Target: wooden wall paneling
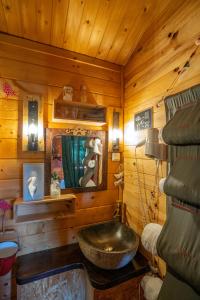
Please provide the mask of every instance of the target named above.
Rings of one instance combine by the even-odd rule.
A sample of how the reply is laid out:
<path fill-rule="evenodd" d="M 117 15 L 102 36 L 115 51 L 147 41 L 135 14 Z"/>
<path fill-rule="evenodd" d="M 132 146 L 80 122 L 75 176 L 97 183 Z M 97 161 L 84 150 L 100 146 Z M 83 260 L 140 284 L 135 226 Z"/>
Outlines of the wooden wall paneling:
<path fill-rule="evenodd" d="M 113 210 L 114 205 L 103 205 L 102 206 L 100 202 L 98 207 L 90 203 L 90 207 L 84 207 L 81 209 L 77 209 L 75 215 L 66 217 L 61 219 L 54 219 L 46 221 L 42 221 L 36 222 L 32 224 L 30 223 L 19 223 L 15 225 L 18 230 L 20 237 L 25 237 L 29 238 L 30 235 L 46 234 L 46 233 L 54 231 L 58 231 L 62 232 L 62 230 L 66 230 L 72 228 L 78 227 L 90 224 L 97 222 L 100 222 L 101 218 L 104 220 L 109 220 Z M 103 211 L 104 217 L 102 218 L 101 213 Z"/>
<path fill-rule="evenodd" d="M 22 122 L 22 112 L 23 96 L 37 94 L 43 99 L 44 111 L 44 124 L 46 127 L 59 128 L 66 128 L 66 124 L 56 123 L 52 122 L 52 108 L 53 100 L 63 94 L 62 93 L 63 84 L 69 84 L 70 79 L 73 77 L 76 96 L 79 101 L 79 90 L 81 82 L 95 88 L 89 89 L 89 102 L 95 101 L 98 104 L 110 106 L 114 109 L 120 109 L 121 101 L 120 83 L 121 79 L 120 68 L 113 64 L 101 62 L 98 60 L 87 58 L 81 62 L 81 56 L 77 55 L 77 60 L 75 61 L 72 54 L 68 54 L 66 50 L 66 57 L 64 56 L 65 50 L 55 48 L 55 51 L 46 46 L 15 38 L 9 38 L 2 34 L 0 55 L 5 68 L 1 69 L 0 76 L 12 79 L 13 84 L 18 88 L 19 92 L 15 99 L 0 98 L 0 120 L 2 124 L 0 128 L 0 139 L 1 143 L 0 152 L 0 195 L 5 198 L 14 199 L 22 194 L 22 166 L 24 162 L 44 162 L 44 154 L 25 152 L 20 155 L 17 143 L 21 143 L 20 139 Z M 118 167 L 118 163 L 111 161 L 111 155 L 109 152 L 108 159 L 108 186 L 107 190 L 99 192 L 85 193 L 78 194 L 78 200 L 75 217 L 67 217 L 62 219 L 34 223 L 30 224 L 26 223 L 19 223 L 15 224 L 9 220 L 9 228 L 14 226 L 20 237 L 20 244 L 21 248 L 19 255 L 72 243 L 76 241 L 76 232 L 82 227 L 87 225 L 112 219 L 113 214 L 115 207 L 115 202 L 118 198 L 118 189 L 113 186 L 113 173 L 115 173 Z M 107 126 L 100 127 L 92 126 L 94 130 L 102 129 L 107 130 Z M 67 127 L 76 128 L 81 125 L 67 124 Z M 56 80 L 56 84 L 52 82 L 53 75 Z M 80 126 L 86 128 L 91 129 L 91 126 Z"/>
<path fill-rule="evenodd" d="M 172 58 L 163 64 L 158 68 L 162 71 L 155 72 L 151 77 L 150 75 L 153 69 L 155 69 L 155 66 L 151 66 L 151 68 L 148 72 L 143 75 L 140 73 L 141 78 L 132 78 L 135 80 L 128 86 L 127 87 L 127 93 L 126 91 L 127 98 L 129 98 L 133 97 L 137 94 L 142 94 L 147 85 L 150 86 L 150 91 L 159 85 L 163 85 L 164 90 L 167 91 L 167 84 L 173 83 L 173 82 L 177 77 L 178 73 L 183 66 L 190 57 L 190 55 L 194 52 L 195 48 L 195 45 L 190 45 L 188 49 L 183 49 L 181 55 L 180 51 L 172 60 Z M 194 59 L 192 59 L 191 64 L 191 66 L 194 65 Z M 186 69 L 185 71 L 187 74 L 189 70 Z M 179 78 L 181 79 L 184 74 Z M 158 60 L 158 65 L 156 66 L 159 66 L 159 62 Z M 197 52 L 196 57 L 198 54 Z M 194 72 L 195 74 L 195 69 Z"/>
<path fill-rule="evenodd" d="M 4 58 L 0 58 L 1 77 L 22 80 L 22 81 L 33 82 L 40 84 L 62 87 L 67 84 L 72 85 L 75 89 L 79 90 L 81 85 L 86 84 L 89 92 L 103 94 L 110 96 L 117 97 L 119 93 L 120 88 L 118 83 L 114 83 L 111 85 L 109 81 L 102 80 L 87 76 L 82 77 L 75 74 L 58 70 L 45 68 L 46 67 L 37 66 L 32 64 L 24 63 L 17 61 L 12 61 L 8 59 Z M 66 84 L 66 78 L 68 79 Z"/>
<path fill-rule="evenodd" d="M 200 13 L 198 1 L 185 1 L 183 2 L 178 0 L 173 6 L 166 5 L 159 17 L 155 16 L 151 26 L 145 30 L 140 40 L 132 57 L 124 69 L 125 95 L 124 125 L 126 134 L 126 129 L 130 123 L 133 123 L 134 114 L 151 106 L 153 107 L 153 126 L 159 128 L 163 127 L 166 121 L 164 106 L 162 102 L 158 108 L 157 103 L 164 96 L 175 93 L 196 84 L 200 83 L 200 71 L 197 66 L 199 63 L 199 51 L 194 44 L 195 40 L 200 34 Z M 125 182 L 124 193 L 124 201 L 127 206 L 127 219 L 130 224 L 140 235 L 143 229 L 142 219 L 143 211 L 141 204 L 141 198 L 151 199 L 151 193 L 154 183 L 155 167 L 155 163 L 144 155 L 144 147 L 137 148 L 137 160 L 141 185 L 141 191 L 139 190 L 136 173 L 134 153 L 135 149 L 132 142 L 125 136 L 124 155 Z M 159 193 L 159 200 L 158 223 L 163 224 L 166 218 L 166 199 L 164 194 Z M 179 72 L 183 67 L 188 59 L 190 61 L 190 67 L 185 69 L 176 82 L 174 87 L 170 89 Z M 162 163 L 160 167 L 160 177 L 166 177 L 166 163 Z M 158 261 L 162 276 L 165 271 L 162 262 Z M 138 132 L 138 137 L 141 138 L 145 136 L 146 132 Z"/>
<path fill-rule="evenodd" d="M 112 70 L 118 72 L 120 72 L 121 68 L 119 65 L 115 64 L 85 55 L 71 51 L 53 47 L 43 44 L 13 36 L 2 33 L 0 33 L 0 37 L 1 42 L 12 45 L 27 49 L 31 49 L 40 53 L 45 53 L 43 54 L 51 55 L 56 57 L 60 57 L 64 59 L 71 60 L 71 61 L 94 66 L 108 70 Z"/>
<path fill-rule="evenodd" d="M 62 246 L 68 244 L 74 243 L 76 241 L 75 238 L 75 231 L 72 229 L 64 229 L 61 231 L 59 231 L 59 235 L 57 230 L 42 233 L 38 233 L 38 234 L 19 237 L 20 246 L 20 250 L 17 255 L 22 255 L 34 252 L 36 252 L 49 249 L 56 247 Z"/>
<path fill-rule="evenodd" d="M 12 198 L 11 199 L 19 197 L 19 196 L 22 192 L 22 183 L 20 179 L 13 179 L 9 180 L 0 180 L 0 192 L 1 198 L 5 199 L 9 198 L 8 199 Z"/>
<path fill-rule="evenodd" d="M 78 202 L 77 208 L 79 209 L 83 209 L 92 207 L 96 207 L 108 205 L 112 205 L 115 203 L 118 196 L 118 191 L 116 190 L 108 190 L 104 191 L 99 191 L 98 193 L 92 192 L 86 193 L 76 194 L 77 198 L 77 204 Z"/>
<path fill-rule="evenodd" d="M 39 163 L 43 162 L 43 158 L 29 158 L 31 157 L 24 159 L 2 159 L 1 157 L 0 162 L 0 167 L 1 165 L 0 174 L 0 180 L 3 179 L 7 180 L 12 179 L 22 179 L 22 173 L 23 163 L 31 162 L 34 163 Z"/>
<path fill-rule="evenodd" d="M 18 121 L 18 102 L 17 100 L 13 100 L 8 98 L 0 98 L 0 119 L 3 120 L 12 120 L 14 123 L 17 119 Z"/>
<path fill-rule="evenodd" d="M 30 63 L 41 66 L 53 68 L 57 70 L 68 71 L 72 73 L 77 73 L 81 75 L 85 75 L 103 79 L 109 81 L 120 82 L 120 73 L 110 69 L 100 68 L 99 67 L 70 60 L 66 58 L 64 59 L 58 56 L 50 54 L 39 53 L 31 49 L 24 49 L 23 47 L 17 46 L 10 44 L 9 46 L 0 39 L 0 46 L 1 44 L 0 52 L 0 56 L 12 59 L 19 61 Z"/>
<path fill-rule="evenodd" d="M 19 235 L 20 243 L 20 251 L 17 255 L 21 255 L 38 251 L 52 248 L 57 247 L 68 244 L 77 242 L 76 238 L 76 234 L 80 229 L 80 228 L 91 224 L 110 220 L 112 218 L 114 210 L 115 205 L 105 205 L 107 206 L 93 207 L 87 209 L 83 209 L 77 210 L 75 217 L 70 217 L 60 220 L 56 220 L 40 222 L 35 223 L 35 225 L 26 223 L 16 224 L 16 228 Z"/>
<path fill-rule="evenodd" d="M 17 136 L 17 120 L 11 120 L 7 119 L 5 123 L 5 119 L 0 119 L 0 138 L 15 138 L 16 140 Z"/>
<path fill-rule="evenodd" d="M 17 139 L 14 139 L 7 138 L 3 139 L 0 139 L 0 157 L 5 159 L 16 158 L 17 158 Z"/>

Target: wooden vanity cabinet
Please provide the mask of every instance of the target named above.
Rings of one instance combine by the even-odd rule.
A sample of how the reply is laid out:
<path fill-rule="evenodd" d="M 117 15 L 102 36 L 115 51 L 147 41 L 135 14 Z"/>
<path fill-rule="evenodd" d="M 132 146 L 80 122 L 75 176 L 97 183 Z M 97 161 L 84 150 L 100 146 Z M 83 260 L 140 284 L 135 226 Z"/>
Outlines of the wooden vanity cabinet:
<path fill-rule="evenodd" d="M 139 286 L 142 276 L 136 277 L 125 282 L 108 289 L 103 290 L 99 290 L 92 287 L 89 281 L 85 282 L 85 279 L 87 276 L 83 270 L 76 269 L 58 274 L 29 283 L 22 285 L 18 285 L 17 290 L 17 300 L 27 300 L 28 298 L 34 300 L 42 300 L 47 298 L 50 300 L 56 300 L 68 298 L 72 300 L 144 300 L 142 293 L 140 290 Z"/>
<path fill-rule="evenodd" d="M 86 296 L 86 300 L 144 300 L 142 289 L 140 287 L 140 282 L 143 276 L 138 276 L 113 287 L 108 289 L 103 290 L 99 290 L 94 288 L 91 288 L 90 283 L 87 283 L 87 292 L 89 291 L 88 295 Z"/>

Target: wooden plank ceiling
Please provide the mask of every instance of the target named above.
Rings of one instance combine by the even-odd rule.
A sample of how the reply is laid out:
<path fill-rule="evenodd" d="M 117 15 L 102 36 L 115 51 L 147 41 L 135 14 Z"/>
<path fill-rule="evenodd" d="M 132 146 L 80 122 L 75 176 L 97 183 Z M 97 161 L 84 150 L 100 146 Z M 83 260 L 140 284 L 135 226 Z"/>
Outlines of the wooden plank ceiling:
<path fill-rule="evenodd" d="M 174 1 L 170 0 L 93 0 L 0 0 L 0 31 L 32 40 L 62 48 L 77 52 L 121 65 L 125 65 L 134 51 L 144 32 L 151 27 L 152 22 L 167 11 L 173 6 Z"/>

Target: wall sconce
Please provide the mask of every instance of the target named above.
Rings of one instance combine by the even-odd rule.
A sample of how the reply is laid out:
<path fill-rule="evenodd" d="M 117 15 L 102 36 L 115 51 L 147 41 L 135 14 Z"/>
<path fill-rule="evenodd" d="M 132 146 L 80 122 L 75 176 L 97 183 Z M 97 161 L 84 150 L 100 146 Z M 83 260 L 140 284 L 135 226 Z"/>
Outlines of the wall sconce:
<path fill-rule="evenodd" d="M 118 152 L 119 150 L 120 133 L 119 124 L 120 113 L 115 111 L 113 111 L 113 121 L 112 138 L 112 148 L 113 152 Z"/>
<path fill-rule="evenodd" d="M 38 102 L 34 100 L 28 102 L 28 151 L 37 151 L 38 149 Z"/>
<path fill-rule="evenodd" d="M 44 144 L 43 123 L 43 108 L 42 101 L 39 96 L 27 96 L 23 103 L 23 131 L 22 150 L 25 151 L 44 151 Z"/>

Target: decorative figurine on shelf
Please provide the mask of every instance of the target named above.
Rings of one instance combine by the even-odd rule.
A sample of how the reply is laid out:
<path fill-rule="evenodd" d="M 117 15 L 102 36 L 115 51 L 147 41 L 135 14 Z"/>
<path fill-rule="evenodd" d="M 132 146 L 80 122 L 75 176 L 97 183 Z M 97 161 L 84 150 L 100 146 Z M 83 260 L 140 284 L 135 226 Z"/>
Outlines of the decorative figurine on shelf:
<path fill-rule="evenodd" d="M 81 102 L 83 103 L 87 103 L 87 87 L 85 85 L 81 85 L 80 90 Z"/>
<path fill-rule="evenodd" d="M 50 195 L 54 197 L 54 196 L 59 197 L 61 193 L 60 182 L 60 178 L 56 172 L 53 172 L 51 175 L 51 180 L 50 191 Z"/>
<path fill-rule="evenodd" d="M 6 212 L 12 208 L 12 206 L 4 200 L 0 200 L 0 208 L 2 221 L 1 224 L 1 231 L 4 232 L 5 230 L 6 216 Z"/>
<path fill-rule="evenodd" d="M 71 86 L 64 86 L 63 89 L 63 100 L 66 101 L 72 101 L 73 97 L 73 87 Z"/>

